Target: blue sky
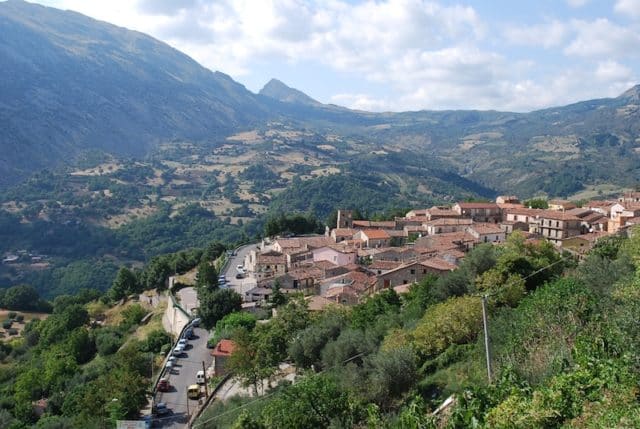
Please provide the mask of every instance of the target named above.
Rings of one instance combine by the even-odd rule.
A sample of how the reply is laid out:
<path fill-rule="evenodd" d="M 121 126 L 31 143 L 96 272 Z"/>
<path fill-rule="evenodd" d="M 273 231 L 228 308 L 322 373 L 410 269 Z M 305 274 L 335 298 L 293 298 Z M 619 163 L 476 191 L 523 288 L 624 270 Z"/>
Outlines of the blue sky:
<path fill-rule="evenodd" d="M 210 69 L 225 72 L 256 93 L 270 78 L 275 77 L 322 102 L 375 111 L 398 111 L 428 109 L 484 109 L 528 111 L 587 99 L 616 96 L 640 81 L 640 0 L 606 0 L 466 1 L 380 0 L 376 1 L 342 0 L 305 1 L 297 0 L 124 0 L 97 1 L 76 0 L 38 0 L 41 4 L 78 11 L 95 18 L 149 34 L 183 51 Z"/>

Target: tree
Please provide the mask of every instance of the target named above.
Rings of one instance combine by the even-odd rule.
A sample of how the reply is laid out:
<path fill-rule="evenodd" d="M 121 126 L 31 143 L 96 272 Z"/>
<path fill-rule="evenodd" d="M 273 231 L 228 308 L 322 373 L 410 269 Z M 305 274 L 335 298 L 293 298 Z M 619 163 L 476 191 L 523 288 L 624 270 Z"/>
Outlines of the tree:
<path fill-rule="evenodd" d="M 128 295 L 138 291 L 138 280 L 132 271 L 125 267 L 121 267 L 117 274 L 115 279 L 109 292 L 110 297 L 114 300 L 119 300 L 128 296 Z"/>
<path fill-rule="evenodd" d="M 278 307 L 284 305 L 287 301 L 287 297 L 283 294 L 281 290 L 281 286 L 278 280 L 275 280 L 269 300 L 270 304 L 274 307 Z"/>
<path fill-rule="evenodd" d="M 3 299 L 0 305 L 10 310 L 39 311 L 42 306 L 40 297 L 37 291 L 31 285 L 19 285 L 8 288 L 4 293 Z"/>
<path fill-rule="evenodd" d="M 203 259 L 198 265 L 198 270 L 196 278 L 196 288 L 210 288 L 214 289 L 218 287 L 218 274 L 214 266 L 207 261 Z"/>
<path fill-rule="evenodd" d="M 212 291 L 200 291 L 198 295 L 200 300 L 199 314 L 202 320 L 203 325 L 209 329 L 215 325 L 220 320 L 232 312 L 241 310 L 242 298 L 238 293 L 230 289 L 221 289 Z"/>
<path fill-rule="evenodd" d="M 317 369 L 321 369 L 322 363 L 321 354 L 323 349 L 327 343 L 336 339 L 342 330 L 347 324 L 348 320 L 346 314 L 343 311 L 337 310 L 333 311 L 327 311 L 322 314 L 320 318 L 298 333 L 289 347 L 289 354 L 299 368 L 309 368 L 313 366 Z"/>
<path fill-rule="evenodd" d="M 442 352 L 452 344 L 460 344 L 468 342 L 474 339 L 481 328 L 482 316 L 481 301 L 479 297 L 465 296 L 451 298 L 444 302 L 429 308 L 418 324 L 413 334 L 415 348 L 426 357 L 433 357 Z"/>

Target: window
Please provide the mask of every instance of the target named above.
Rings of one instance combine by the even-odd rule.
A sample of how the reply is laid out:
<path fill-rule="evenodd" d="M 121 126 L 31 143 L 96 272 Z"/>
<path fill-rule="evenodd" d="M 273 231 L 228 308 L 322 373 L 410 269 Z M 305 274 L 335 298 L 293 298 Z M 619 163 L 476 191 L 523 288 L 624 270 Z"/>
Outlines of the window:
<path fill-rule="evenodd" d="M 415 274 L 415 269 L 411 269 L 410 272 L 412 275 Z"/>
<path fill-rule="evenodd" d="M 427 272 L 427 270 L 425 269 L 423 269 L 423 274 L 426 274 Z"/>
<path fill-rule="evenodd" d="M 293 288 L 296 289 L 298 288 L 299 284 L 298 280 L 294 280 L 293 283 Z"/>
<path fill-rule="evenodd" d="M 556 221 L 556 227 L 559 228 L 559 221 Z"/>
<path fill-rule="evenodd" d="M 407 280 L 403 280 L 403 284 L 408 284 L 408 281 Z"/>

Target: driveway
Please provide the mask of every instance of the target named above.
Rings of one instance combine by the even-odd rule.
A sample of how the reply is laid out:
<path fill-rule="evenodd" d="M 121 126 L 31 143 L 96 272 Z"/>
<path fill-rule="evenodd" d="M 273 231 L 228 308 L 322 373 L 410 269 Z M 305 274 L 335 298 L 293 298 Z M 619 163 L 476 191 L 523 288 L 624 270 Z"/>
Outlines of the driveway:
<path fill-rule="evenodd" d="M 156 426 L 166 428 L 185 428 L 190 416 L 196 411 L 199 401 L 187 399 L 187 388 L 189 385 L 196 384 L 196 373 L 203 368 L 203 361 L 206 369 L 210 366 L 212 362 L 211 350 L 207 349 L 206 344 L 208 337 L 208 331 L 202 328 L 194 328 L 194 339 L 189 340 L 189 346 L 182 355 L 178 357 L 177 364 L 170 373 L 164 374 L 168 378 L 171 386 L 169 392 L 157 392 L 155 395 L 155 403 L 164 402 L 171 411 L 167 417 L 161 418 L 156 420 Z"/>

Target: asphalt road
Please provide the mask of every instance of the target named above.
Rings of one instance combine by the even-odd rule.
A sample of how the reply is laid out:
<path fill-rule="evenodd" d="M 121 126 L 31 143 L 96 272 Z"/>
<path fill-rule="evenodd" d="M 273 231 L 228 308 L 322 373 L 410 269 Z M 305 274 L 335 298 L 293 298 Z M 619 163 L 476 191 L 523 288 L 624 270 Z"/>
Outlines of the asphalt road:
<path fill-rule="evenodd" d="M 169 415 L 160 419 L 156 419 L 154 427 L 173 428 L 181 428 L 185 427 L 187 423 L 190 415 L 194 413 L 198 405 L 198 400 L 187 400 L 187 388 L 189 385 L 196 384 L 196 372 L 203 369 L 203 360 L 207 369 L 210 366 L 212 361 L 211 350 L 206 347 L 208 336 L 208 331 L 202 328 L 194 328 L 194 339 L 189 340 L 189 345 L 182 355 L 178 357 L 177 364 L 167 376 L 171 385 L 169 392 L 157 392 L 155 396 L 155 403 L 164 402 L 171 411 Z"/>
<path fill-rule="evenodd" d="M 238 274 L 237 265 L 244 265 L 245 256 L 252 250 L 256 248 L 256 244 L 250 244 L 239 248 L 236 255 L 230 257 L 227 267 L 223 272 L 227 280 L 227 285 L 235 291 L 244 297 L 245 293 L 256 286 L 256 280 L 250 275 L 253 273 L 247 273 L 244 279 L 237 279 L 234 277 Z"/>

